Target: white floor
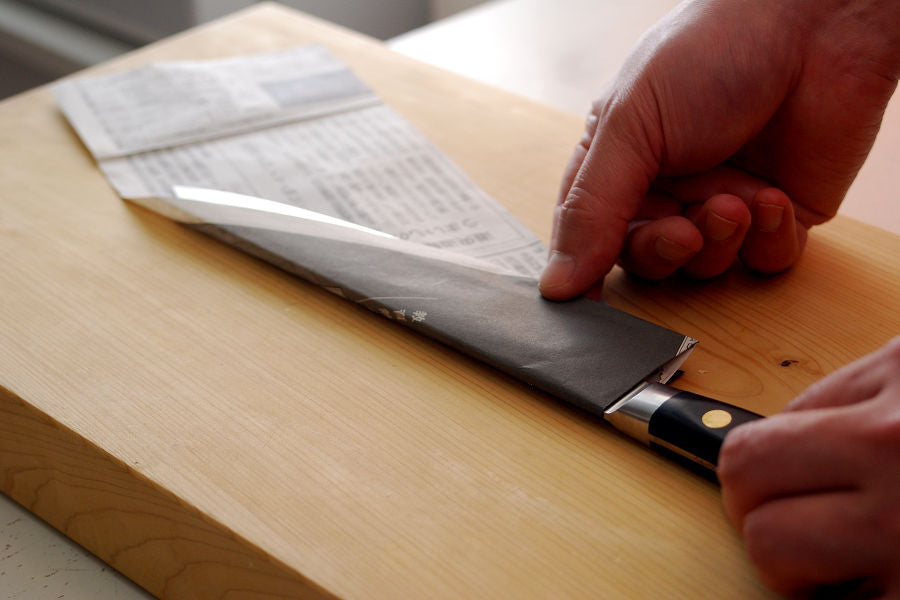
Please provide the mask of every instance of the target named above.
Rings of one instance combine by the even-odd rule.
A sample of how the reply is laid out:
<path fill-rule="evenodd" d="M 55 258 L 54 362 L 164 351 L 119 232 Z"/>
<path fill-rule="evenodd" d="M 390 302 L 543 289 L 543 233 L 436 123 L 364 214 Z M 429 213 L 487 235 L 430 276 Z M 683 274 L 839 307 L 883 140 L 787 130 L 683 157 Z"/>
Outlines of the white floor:
<path fill-rule="evenodd" d="M 0 598 L 8 600 L 54 600 L 67 598 L 74 600 L 145 600 L 152 596 L 7 497 L 0 493 Z"/>

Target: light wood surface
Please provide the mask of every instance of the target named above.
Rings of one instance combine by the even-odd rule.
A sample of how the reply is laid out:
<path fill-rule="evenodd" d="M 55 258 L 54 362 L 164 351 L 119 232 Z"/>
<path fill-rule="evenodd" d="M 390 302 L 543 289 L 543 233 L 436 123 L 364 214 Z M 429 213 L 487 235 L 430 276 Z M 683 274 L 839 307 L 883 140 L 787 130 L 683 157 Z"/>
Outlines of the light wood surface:
<path fill-rule="evenodd" d="M 605 88 L 642 34 L 678 4 L 679 0 L 521 0 L 493 0 L 482 5 L 399 36 L 389 41 L 389 46 L 398 52 L 580 116 L 586 115 L 592 102 Z M 881 130 L 867 159 L 840 208 L 839 213 L 900 234 L 900 195 L 895 186 L 896 167 L 900 162 L 900 96 L 898 92 L 887 107 Z"/>
<path fill-rule="evenodd" d="M 0 288 L 0 483 L 2 490 L 160 598 L 551 598 L 770 597 L 755 578 L 740 541 L 723 517 L 717 488 L 621 436 L 602 423 L 496 372 L 197 233 L 118 200 L 44 88 L 0 103 Z M 702 340 L 680 380 L 681 387 L 770 413 L 818 377 L 879 346 L 900 330 L 900 239 L 846 218 L 816 230 L 799 265 L 784 276 L 760 279 L 738 271 L 706 284 L 643 284 L 616 273 L 607 285 L 610 303 Z M 582 120 L 396 55 L 377 43 L 268 3 L 111 62 L 106 71 L 156 60 L 219 57 L 321 42 L 343 59 L 391 105 L 423 130 L 484 188 L 546 240 L 557 179 Z"/>

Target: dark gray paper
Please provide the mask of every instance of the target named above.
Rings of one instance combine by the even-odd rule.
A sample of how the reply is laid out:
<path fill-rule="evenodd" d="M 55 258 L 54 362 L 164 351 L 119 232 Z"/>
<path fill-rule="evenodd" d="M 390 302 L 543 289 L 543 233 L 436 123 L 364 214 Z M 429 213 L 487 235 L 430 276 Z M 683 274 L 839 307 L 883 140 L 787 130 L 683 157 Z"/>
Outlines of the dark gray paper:
<path fill-rule="evenodd" d="M 386 317 L 481 360 L 525 382 L 590 411 L 598 414 L 642 381 L 669 379 L 663 370 L 670 362 L 685 357 L 694 340 L 609 307 L 604 303 L 581 298 L 565 302 L 550 302 L 539 296 L 535 280 L 502 271 L 493 265 L 406 241 L 288 215 L 265 213 L 245 208 L 169 199 L 165 200 L 198 220 L 192 226 Z"/>

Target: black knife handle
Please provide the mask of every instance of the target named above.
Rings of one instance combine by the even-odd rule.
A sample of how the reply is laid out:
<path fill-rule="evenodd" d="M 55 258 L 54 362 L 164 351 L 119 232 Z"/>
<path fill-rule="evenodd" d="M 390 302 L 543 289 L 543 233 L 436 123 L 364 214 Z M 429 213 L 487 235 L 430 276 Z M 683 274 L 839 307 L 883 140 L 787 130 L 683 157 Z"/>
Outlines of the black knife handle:
<path fill-rule="evenodd" d="M 763 417 L 755 413 L 696 394 L 679 390 L 660 384 L 646 384 L 611 407 L 604 415 L 613 425 L 666 454 L 673 453 L 713 471 L 717 463 L 720 447 L 727 433 L 736 426 Z"/>

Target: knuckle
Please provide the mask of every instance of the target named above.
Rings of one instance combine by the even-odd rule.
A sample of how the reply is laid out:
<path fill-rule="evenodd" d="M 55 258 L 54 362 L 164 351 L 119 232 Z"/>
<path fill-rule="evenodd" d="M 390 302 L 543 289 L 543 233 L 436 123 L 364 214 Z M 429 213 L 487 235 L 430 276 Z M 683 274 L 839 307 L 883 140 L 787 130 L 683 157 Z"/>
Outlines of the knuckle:
<path fill-rule="evenodd" d="M 600 233 L 609 232 L 618 235 L 624 236 L 627 230 L 629 219 L 626 203 L 617 202 L 612 198 L 597 193 L 592 185 L 587 181 L 589 174 L 579 174 L 573 182 L 570 188 L 557 207 L 557 217 L 563 227 L 595 229 Z"/>
<path fill-rule="evenodd" d="M 900 396 L 886 399 L 889 404 L 884 410 L 871 411 L 868 421 L 867 426 L 862 428 L 859 434 L 863 443 L 868 443 L 875 458 L 880 455 L 884 460 L 893 460 L 900 465 Z"/>
<path fill-rule="evenodd" d="M 857 434 L 859 444 L 867 444 L 876 457 L 880 453 L 893 458 L 900 464 L 900 336 L 892 340 L 878 352 L 876 361 L 869 364 L 867 369 L 854 374 L 860 379 L 869 378 L 868 386 L 873 386 L 871 400 L 858 405 L 856 412 L 861 424 Z"/>
<path fill-rule="evenodd" d="M 599 119 L 604 118 L 608 113 L 615 97 L 619 93 L 617 87 L 609 90 L 592 102 L 590 114 L 595 116 Z"/>
<path fill-rule="evenodd" d="M 582 183 L 576 180 L 557 209 L 560 224 L 570 226 L 576 224 L 588 224 L 598 221 L 601 216 L 600 206 L 602 201 Z"/>
<path fill-rule="evenodd" d="M 812 383 L 790 402 L 787 409 L 795 409 L 799 407 L 813 407 L 818 403 L 818 399 L 828 394 L 833 383 L 828 377 L 818 380 Z"/>
<path fill-rule="evenodd" d="M 587 117 L 585 121 L 585 128 L 584 133 L 579 142 L 579 146 L 585 150 L 589 149 L 598 129 L 599 122 L 599 118 L 596 113 L 591 112 Z"/>

